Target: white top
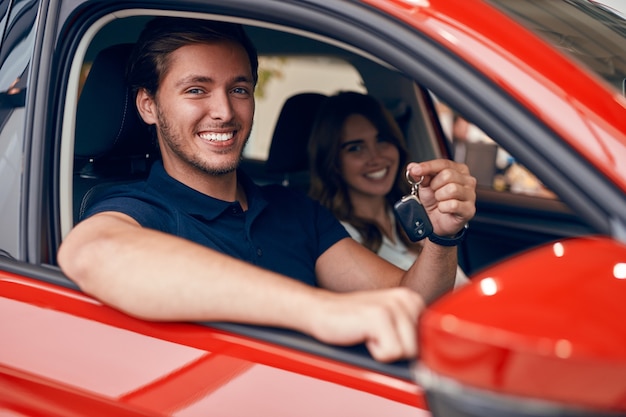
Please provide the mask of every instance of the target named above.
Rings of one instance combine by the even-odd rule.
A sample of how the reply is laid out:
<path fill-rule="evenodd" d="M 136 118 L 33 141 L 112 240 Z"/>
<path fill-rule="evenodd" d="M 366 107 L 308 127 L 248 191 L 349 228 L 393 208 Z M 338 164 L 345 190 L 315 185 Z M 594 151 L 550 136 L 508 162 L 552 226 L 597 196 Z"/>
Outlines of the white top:
<path fill-rule="evenodd" d="M 384 234 L 381 246 L 377 253 L 381 257 L 391 263 L 404 270 L 408 270 L 416 260 L 417 254 L 409 250 L 402 240 L 398 236 L 395 224 L 395 218 L 390 211 L 390 216 L 392 224 L 393 242 Z M 354 226 L 347 222 L 341 221 L 342 224 L 353 239 L 362 244 L 362 238 L 360 234 Z M 469 280 L 461 268 L 457 266 L 455 282 L 455 288 L 463 285 L 469 282 Z"/>

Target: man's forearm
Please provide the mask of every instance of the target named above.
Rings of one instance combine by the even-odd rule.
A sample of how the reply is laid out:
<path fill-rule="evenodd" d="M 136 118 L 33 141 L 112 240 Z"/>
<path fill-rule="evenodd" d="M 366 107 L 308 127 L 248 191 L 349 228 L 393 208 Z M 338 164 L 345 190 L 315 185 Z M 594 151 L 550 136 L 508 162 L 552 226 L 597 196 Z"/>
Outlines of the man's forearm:
<path fill-rule="evenodd" d="M 188 241 L 159 232 L 127 225 L 115 219 L 103 218 L 90 220 L 91 224 L 79 225 L 64 242 L 59 253 L 59 262 L 65 273 L 87 293 L 131 315 L 150 320 L 221 320 L 280 326 L 289 318 L 289 325 L 304 331 L 305 323 L 299 323 L 293 313 L 311 301 L 319 290 Z"/>

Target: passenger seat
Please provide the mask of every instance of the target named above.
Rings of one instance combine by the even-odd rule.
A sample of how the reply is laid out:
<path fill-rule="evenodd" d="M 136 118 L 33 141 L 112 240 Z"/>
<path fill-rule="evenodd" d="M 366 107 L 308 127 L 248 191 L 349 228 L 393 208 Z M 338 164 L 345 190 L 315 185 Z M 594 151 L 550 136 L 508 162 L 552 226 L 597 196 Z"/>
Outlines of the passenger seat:
<path fill-rule="evenodd" d="M 277 121 L 273 135 L 268 158 L 265 167 L 267 173 L 274 175 L 278 174 L 282 185 L 302 190 L 307 194 L 310 182 L 308 158 L 308 141 L 317 112 L 323 102 L 328 97 L 323 94 L 309 92 L 296 94 L 287 99 L 284 104 Z"/>

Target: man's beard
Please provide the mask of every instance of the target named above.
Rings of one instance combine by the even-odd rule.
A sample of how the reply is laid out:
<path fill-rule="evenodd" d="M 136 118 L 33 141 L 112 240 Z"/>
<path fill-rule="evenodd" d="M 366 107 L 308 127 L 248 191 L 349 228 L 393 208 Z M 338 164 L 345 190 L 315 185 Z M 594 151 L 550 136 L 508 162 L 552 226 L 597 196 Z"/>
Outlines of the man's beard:
<path fill-rule="evenodd" d="M 228 165 L 218 167 L 210 165 L 210 162 L 204 161 L 192 154 L 185 153 L 182 144 L 184 140 L 174 132 L 171 126 L 159 108 L 157 108 L 157 114 L 158 124 L 157 128 L 158 134 L 173 152 L 181 159 L 196 169 L 212 176 L 222 176 L 231 173 L 237 169 L 243 157 L 243 150 L 250 136 L 246 137 L 244 145 L 241 149 L 237 159 Z"/>

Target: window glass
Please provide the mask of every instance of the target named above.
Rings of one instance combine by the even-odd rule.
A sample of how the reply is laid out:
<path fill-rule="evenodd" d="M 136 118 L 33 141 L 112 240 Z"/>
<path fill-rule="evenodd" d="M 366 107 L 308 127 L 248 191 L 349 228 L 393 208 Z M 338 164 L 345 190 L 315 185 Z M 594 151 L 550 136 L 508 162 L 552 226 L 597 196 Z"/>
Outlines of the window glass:
<path fill-rule="evenodd" d="M 469 122 L 461 115 L 443 102 L 436 100 L 437 112 L 446 138 L 451 142 L 455 161 L 467 164 L 472 174 L 477 180 L 479 187 L 492 189 L 496 191 L 508 192 L 546 198 L 557 198 L 555 194 L 546 187 L 539 179 L 488 136 L 477 126 Z"/>
<path fill-rule="evenodd" d="M 244 157 L 251 159 L 266 160 L 268 156 L 273 130 L 284 102 L 294 94 L 305 92 L 315 92 L 329 95 L 341 90 L 350 90 L 366 92 L 360 75 L 351 64 L 343 60 L 328 57 L 316 56 L 259 56 L 259 82 L 255 91 L 256 105 L 254 124 L 250 139 L 244 153 Z"/>

